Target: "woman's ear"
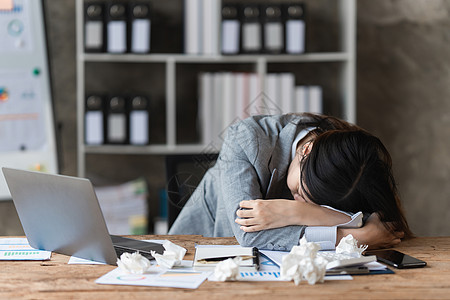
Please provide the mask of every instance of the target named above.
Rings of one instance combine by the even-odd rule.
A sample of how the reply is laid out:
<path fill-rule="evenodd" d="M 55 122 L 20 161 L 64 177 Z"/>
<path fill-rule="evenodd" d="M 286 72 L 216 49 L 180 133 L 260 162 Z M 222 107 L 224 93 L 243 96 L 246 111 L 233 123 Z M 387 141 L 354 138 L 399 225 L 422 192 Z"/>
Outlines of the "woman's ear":
<path fill-rule="evenodd" d="M 302 146 L 301 150 L 301 154 L 304 156 L 307 156 L 311 151 L 313 145 L 313 141 L 312 140 L 307 142 Z"/>

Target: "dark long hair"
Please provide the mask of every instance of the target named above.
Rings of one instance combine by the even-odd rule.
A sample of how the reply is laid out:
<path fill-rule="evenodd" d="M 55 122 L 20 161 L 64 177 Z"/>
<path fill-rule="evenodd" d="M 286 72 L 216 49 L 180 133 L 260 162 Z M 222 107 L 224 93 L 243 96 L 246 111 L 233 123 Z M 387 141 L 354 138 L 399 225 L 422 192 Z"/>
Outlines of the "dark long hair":
<path fill-rule="evenodd" d="M 312 133 L 315 137 L 311 152 L 302 161 L 301 176 L 300 180 L 303 192 L 307 195 L 310 200 L 320 205 L 327 205 L 345 211 L 351 212 L 378 213 L 383 224 L 391 231 L 403 231 L 406 237 L 413 236 L 402 211 L 396 183 L 393 175 L 391 158 L 386 148 L 379 139 L 359 127 L 335 118 L 316 116 L 311 116 L 318 126 Z"/>

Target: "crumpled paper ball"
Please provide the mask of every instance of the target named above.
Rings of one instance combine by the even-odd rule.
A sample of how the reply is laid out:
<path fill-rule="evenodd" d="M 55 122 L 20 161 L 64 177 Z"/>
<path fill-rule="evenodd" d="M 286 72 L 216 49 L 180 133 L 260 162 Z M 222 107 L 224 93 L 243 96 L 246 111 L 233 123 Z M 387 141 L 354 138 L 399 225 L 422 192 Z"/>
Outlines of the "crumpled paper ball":
<path fill-rule="evenodd" d="M 187 251 L 186 249 L 167 240 L 165 242 L 164 240 L 163 246 L 165 249 L 165 251 L 163 255 L 167 252 L 168 255 L 171 255 L 175 257 L 175 259 L 182 261 Z"/>
<path fill-rule="evenodd" d="M 312 242 L 307 242 L 306 238 L 302 237 L 300 241 L 300 245 L 299 246 L 295 246 L 291 249 L 291 253 L 293 253 L 298 256 L 302 256 L 311 258 L 315 258 L 317 255 L 317 253 L 321 248 L 319 244 Z"/>
<path fill-rule="evenodd" d="M 222 281 L 234 281 L 238 279 L 239 277 L 239 267 L 241 259 L 240 257 L 237 257 L 233 258 L 229 258 L 218 263 L 215 268 L 214 270 L 214 274 L 217 280 Z"/>
<path fill-rule="evenodd" d="M 356 257 L 360 257 L 364 251 L 368 248 L 368 245 L 362 245 L 358 247 L 358 241 L 350 234 L 341 239 L 341 240 L 336 248 L 336 253 L 341 254 L 345 254 L 350 255 Z"/>
<path fill-rule="evenodd" d="M 304 278 L 311 286 L 317 282 L 323 282 L 326 270 L 327 260 L 321 257 L 317 257 L 317 253 L 321 246 L 316 243 L 308 242 L 304 236 L 300 241 L 300 245 L 293 247 L 289 254 L 285 255 L 282 260 L 281 270 L 281 278 L 295 281 L 294 282 L 297 286 Z"/>
<path fill-rule="evenodd" d="M 132 253 L 124 252 L 117 261 L 117 264 L 120 269 L 125 272 L 133 274 L 144 274 L 151 266 L 151 265 L 150 261 L 139 253 L 138 252 Z"/>
<path fill-rule="evenodd" d="M 162 255 L 155 252 L 156 251 L 151 251 L 152 256 L 154 257 L 157 263 L 161 266 L 169 269 L 180 265 L 187 251 L 186 249 L 171 242 L 167 240 L 163 244 L 163 246 L 165 250 Z"/>
<path fill-rule="evenodd" d="M 302 270 L 303 278 L 307 280 L 308 284 L 312 285 L 318 282 L 323 283 L 326 272 L 326 268 L 328 261 L 322 257 L 317 257 L 313 259 L 312 258 L 302 259 L 300 262 L 300 269 Z"/>

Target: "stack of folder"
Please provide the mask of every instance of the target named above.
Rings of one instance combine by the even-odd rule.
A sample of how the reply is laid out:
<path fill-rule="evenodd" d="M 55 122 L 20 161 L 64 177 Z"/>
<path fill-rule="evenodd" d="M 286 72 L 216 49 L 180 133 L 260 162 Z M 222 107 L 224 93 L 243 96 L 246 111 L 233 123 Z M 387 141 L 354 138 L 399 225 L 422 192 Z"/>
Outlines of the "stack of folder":
<path fill-rule="evenodd" d="M 281 4 L 277 1 L 273 1 L 260 4 L 252 2 L 251 4 L 231 3 L 225 3 L 222 7 L 221 14 L 222 18 L 221 29 L 221 53 L 227 55 L 251 53 L 282 54 L 300 54 L 305 52 L 305 5 L 300 2 Z"/>
<path fill-rule="evenodd" d="M 214 144 L 217 148 L 221 146 L 226 128 L 232 124 L 253 115 L 266 114 L 281 114 L 299 112 L 323 113 L 322 87 L 316 86 L 295 85 L 295 75 L 291 73 L 268 73 L 264 80 L 264 88 L 257 73 L 219 72 L 217 73 L 201 73 L 198 80 L 199 88 L 198 112 L 201 141 L 204 145 Z"/>
<path fill-rule="evenodd" d="M 149 1 L 142 0 L 138 1 L 127 1 L 123 2 L 113 1 L 108 1 L 86 2 L 84 6 L 84 42 L 85 52 L 132 53 L 149 53 L 151 42 L 151 7 Z"/>
<path fill-rule="evenodd" d="M 195 55 L 215 55 L 219 53 L 219 42 L 218 35 L 219 31 L 220 9 L 220 0 L 184 0 L 185 21 L 184 19 L 185 27 L 184 39 L 185 41 L 185 53 Z"/>
<path fill-rule="evenodd" d="M 121 144 L 144 145 L 149 143 L 150 138 L 149 134 L 150 124 L 150 103 L 149 98 L 141 95 L 127 97 L 118 95 L 109 97 L 100 95 L 90 95 L 86 98 L 85 109 L 85 143 L 88 145 Z"/>
<path fill-rule="evenodd" d="M 300 1 L 281 4 L 277 1 L 252 2 L 248 3 L 242 2 L 229 2 L 225 1 L 221 4 L 221 0 L 185 0 L 185 53 L 196 55 L 216 55 L 220 53 L 226 55 L 232 55 L 248 53 L 287 54 L 300 54 L 305 52 L 305 5 Z"/>

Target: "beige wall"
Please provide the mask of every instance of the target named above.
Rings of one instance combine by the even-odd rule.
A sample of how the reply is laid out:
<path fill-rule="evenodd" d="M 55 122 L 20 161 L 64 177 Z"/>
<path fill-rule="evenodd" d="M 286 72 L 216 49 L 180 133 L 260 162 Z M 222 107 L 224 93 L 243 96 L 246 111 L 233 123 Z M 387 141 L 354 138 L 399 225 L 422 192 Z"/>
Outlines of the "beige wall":
<path fill-rule="evenodd" d="M 450 143 L 450 0 L 358 0 L 357 73 L 358 124 L 381 137 L 391 152 L 394 163 L 394 169 L 407 216 L 413 230 L 418 235 L 450 235 L 450 184 L 450 155 L 448 150 Z M 49 26 L 49 35 L 56 117 L 60 125 L 62 174 L 76 175 L 76 103 L 75 86 L 76 82 L 74 0 L 47 0 L 46 8 Z M 159 188 L 164 187 L 164 168 L 162 156 L 135 156 L 118 160 L 114 159 L 115 163 L 95 157 L 89 158 L 88 163 L 97 164 L 98 173 L 89 173 L 88 176 L 98 183 L 113 183 L 135 178 L 135 170 L 147 166 L 148 173 L 160 174 L 149 178 L 152 183 L 150 196 L 153 200 L 151 206 L 155 211 Z M 21 230 L 11 202 L 2 202 L 0 206 L 0 234 L 20 234 Z M 109 179 L 98 174 L 111 174 Z"/>
<path fill-rule="evenodd" d="M 358 1 L 358 32 L 357 81 L 358 117 L 359 124 L 378 135 L 385 143 L 392 155 L 399 188 L 409 222 L 416 235 L 450 235 L 450 65 L 450 1 L 430 0 L 421 0 L 373 1 Z"/>

